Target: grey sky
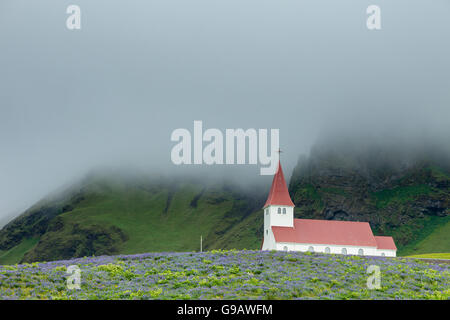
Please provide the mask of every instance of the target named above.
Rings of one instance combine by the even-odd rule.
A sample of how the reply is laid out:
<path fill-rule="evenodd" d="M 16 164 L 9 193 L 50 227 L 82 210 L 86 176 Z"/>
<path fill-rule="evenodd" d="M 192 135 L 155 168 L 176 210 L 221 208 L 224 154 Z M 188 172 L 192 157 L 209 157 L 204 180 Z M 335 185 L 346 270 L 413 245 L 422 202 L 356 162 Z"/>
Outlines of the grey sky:
<path fill-rule="evenodd" d="M 0 8 L 0 218 L 24 209 L 46 194 L 97 166 L 130 164 L 168 171 L 176 170 L 170 161 L 170 133 L 177 128 L 192 128 L 193 120 L 203 120 L 204 128 L 279 128 L 285 166 L 289 175 L 300 153 L 307 153 L 320 133 L 339 134 L 340 130 L 369 131 L 386 135 L 449 137 L 450 117 L 450 3 L 446 0 L 335 1 L 195 0 L 119 1 L 1 0 Z M 80 5 L 82 12 L 82 30 L 70 31 L 65 28 L 66 8 L 70 3 Z M 366 7 L 371 4 L 380 5 L 382 15 L 382 31 L 369 31 L 366 27 Z M 258 181 L 259 165 L 244 170 Z M 235 174 L 244 169 L 226 168 Z M 214 166 L 211 171 L 224 169 Z"/>

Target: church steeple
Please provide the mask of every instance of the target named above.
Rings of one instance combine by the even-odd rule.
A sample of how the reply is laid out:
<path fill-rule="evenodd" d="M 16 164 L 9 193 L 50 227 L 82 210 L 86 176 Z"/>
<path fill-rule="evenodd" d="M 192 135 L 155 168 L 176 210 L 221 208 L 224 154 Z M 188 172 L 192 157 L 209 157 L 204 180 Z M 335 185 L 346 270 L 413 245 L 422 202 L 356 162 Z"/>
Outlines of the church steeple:
<path fill-rule="evenodd" d="M 278 167 L 273 179 L 271 188 L 267 199 L 265 204 L 263 208 L 265 208 L 270 205 L 290 206 L 294 207 L 295 206 L 290 197 L 284 176 L 280 161 L 279 162 Z"/>
<path fill-rule="evenodd" d="M 276 249 L 276 244 L 272 228 L 275 227 L 288 227 L 292 228 L 294 225 L 294 204 L 291 199 L 288 190 L 284 176 L 280 161 L 279 161 L 277 170 L 274 176 L 269 194 L 266 202 L 263 208 L 264 210 L 264 238 L 262 248 L 264 250 L 270 249 L 268 250 Z"/>

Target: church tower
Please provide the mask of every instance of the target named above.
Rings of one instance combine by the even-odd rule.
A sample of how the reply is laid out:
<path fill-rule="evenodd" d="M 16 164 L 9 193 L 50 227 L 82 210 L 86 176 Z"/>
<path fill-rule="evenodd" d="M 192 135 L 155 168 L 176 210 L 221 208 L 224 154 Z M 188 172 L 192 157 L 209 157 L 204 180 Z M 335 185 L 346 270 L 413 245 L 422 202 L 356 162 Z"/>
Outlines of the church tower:
<path fill-rule="evenodd" d="M 263 208 L 264 210 L 264 238 L 262 248 L 262 250 L 270 250 L 274 249 L 275 241 L 272 229 L 273 226 L 286 227 L 294 227 L 294 219 L 293 210 L 295 206 L 290 197 L 284 176 L 280 162 L 279 161 L 278 167 L 273 179 L 271 188 L 266 202 Z"/>

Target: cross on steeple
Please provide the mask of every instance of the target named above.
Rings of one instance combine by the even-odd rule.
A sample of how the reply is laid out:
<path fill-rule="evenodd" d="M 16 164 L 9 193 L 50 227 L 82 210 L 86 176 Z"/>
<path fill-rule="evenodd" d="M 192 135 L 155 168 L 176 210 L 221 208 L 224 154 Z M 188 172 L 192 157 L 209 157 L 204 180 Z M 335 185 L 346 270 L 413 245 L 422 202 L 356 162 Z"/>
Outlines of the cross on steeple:
<path fill-rule="evenodd" d="M 281 158 L 281 153 L 283 152 L 279 147 L 277 151 L 278 155 L 279 153 L 278 158 L 279 162 Z"/>

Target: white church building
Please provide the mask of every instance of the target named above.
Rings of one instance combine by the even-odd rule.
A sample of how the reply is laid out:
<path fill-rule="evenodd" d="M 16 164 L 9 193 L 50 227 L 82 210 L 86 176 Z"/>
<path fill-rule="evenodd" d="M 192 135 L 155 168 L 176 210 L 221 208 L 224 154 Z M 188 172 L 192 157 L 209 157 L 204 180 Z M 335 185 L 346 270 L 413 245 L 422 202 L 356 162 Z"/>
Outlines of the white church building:
<path fill-rule="evenodd" d="M 392 237 L 380 236 L 374 236 L 368 222 L 364 222 L 300 219 L 294 219 L 294 204 L 290 198 L 280 162 L 277 171 L 274 176 L 270 192 L 264 207 L 264 236 L 261 250 L 273 250 L 294 251 L 342 254 L 347 255 L 384 256 L 395 257 L 397 249 Z"/>

